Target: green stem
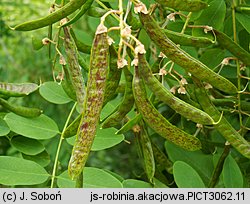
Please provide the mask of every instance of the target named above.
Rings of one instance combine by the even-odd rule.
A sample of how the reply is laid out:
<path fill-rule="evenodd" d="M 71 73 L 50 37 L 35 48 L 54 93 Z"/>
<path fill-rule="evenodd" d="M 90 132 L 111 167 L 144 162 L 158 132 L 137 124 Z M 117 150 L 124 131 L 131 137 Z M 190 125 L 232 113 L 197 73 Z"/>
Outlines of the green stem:
<path fill-rule="evenodd" d="M 250 7 L 239 7 L 241 11 L 250 11 Z"/>
<path fill-rule="evenodd" d="M 235 7 L 236 5 L 235 0 L 234 0 L 232 6 L 232 14 L 233 30 L 234 42 L 237 43 L 237 35 L 236 20 Z M 240 70 L 241 72 L 240 67 L 239 60 L 236 60 L 237 68 L 237 84 L 238 90 L 239 92 L 241 91 L 241 79 L 240 74 L 241 76 Z M 237 96 L 238 100 L 238 104 L 239 116 L 240 126 L 241 128 L 243 123 L 242 123 L 241 106 L 241 97 L 240 93 L 239 93 L 238 94 Z"/>
<path fill-rule="evenodd" d="M 123 24 L 123 1 L 121 0 L 119 0 L 119 10 L 120 14 L 119 19 L 120 35 L 120 38 L 118 52 L 118 60 L 122 59 L 121 58 L 121 54 L 122 50 L 123 42 L 122 32 L 124 27 Z"/>
<path fill-rule="evenodd" d="M 54 186 L 56 175 L 57 166 L 59 157 L 60 149 L 61 151 L 62 142 L 64 138 L 64 133 L 69 123 L 69 121 L 76 107 L 77 103 L 75 103 L 72 108 L 65 123 L 63 130 L 61 134 L 61 135 L 57 149 L 56 156 L 55 155 L 55 160 L 52 174 L 51 183 L 51 187 L 49 188 L 53 188 Z"/>
<path fill-rule="evenodd" d="M 225 145 L 224 148 L 224 150 L 219 159 L 217 164 L 215 168 L 211 179 L 208 185 L 209 188 L 214 188 L 218 181 L 221 174 L 223 168 L 224 162 L 226 158 L 230 152 L 230 145 Z"/>
<path fill-rule="evenodd" d="M 192 14 L 192 12 L 189 12 L 189 13 L 187 17 L 184 25 L 182 29 L 181 34 L 185 34 L 184 33 L 187 27 Z"/>
<path fill-rule="evenodd" d="M 81 172 L 81 174 L 77 177 L 76 181 L 75 188 L 83 188 L 83 172 Z"/>
<path fill-rule="evenodd" d="M 60 52 L 59 49 L 60 37 L 61 27 L 59 27 L 58 32 L 56 34 L 55 39 L 56 43 L 55 44 L 55 48 L 57 52 L 55 54 L 52 64 L 52 68 L 53 78 L 55 82 L 56 80 L 56 78 L 54 74 L 55 66 L 57 61 L 57 57 Z"/>
<path fill-rule="evenodd" d="M 105 3 L 104 5 L 101 1 L 98 0 L 96 0 L 94 1 L 98 4 L 104 9 L 108 11 L 112 10 L 106 6 L 105 7 Z M 121 19 L 115 14 L 111 13 L 111 17 L 112 16 L 117 20 L 119 21 Z"/>

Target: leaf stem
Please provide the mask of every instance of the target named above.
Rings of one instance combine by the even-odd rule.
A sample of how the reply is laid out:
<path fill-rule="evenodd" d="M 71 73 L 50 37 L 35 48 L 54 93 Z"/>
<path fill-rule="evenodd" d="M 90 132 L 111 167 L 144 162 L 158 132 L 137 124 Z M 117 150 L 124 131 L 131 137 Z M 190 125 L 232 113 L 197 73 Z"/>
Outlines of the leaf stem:
<path fill-rule="evenodd" d="M 225 160 L 228 155 L 229 155 L 230 151 L 230 146 L 227 142 L 224 147 L 223 153 L 221 155 L 215 168 L 211 179 L 208 185 L 209 188 L 214 188 L 218 181 L 222 171 Z"/>
<path fill-rule="evenodd" d="M 184 25 L 182 29 L 181 34 L 185 34 L 184 33 L 187 27 L 192 14 L 192 12 L 188 12 L 190 13 L 188 14 Z"/>
<path fill-rule="evenodd" d="M 83 188 L 83 173 L 82 171 L 78 177 L 77 177 L 76 181 L 75 188 Z"/>
<path fill-rule="evenodd" d="M 232 14 L 233 30 L 234 42 L 237 43 L 237 34 L 236 21 L 236 17 L 235 8 L 236 4 L 235 0 L 234 0 L 232 6 Z M 241 73 L 239 61 L 240 60 L 236 60 L 237 70 L 237 85 L 239 92 L 241 89 Z M 242 128 L 243 123 L 242 123 L 241 106 L 241 93 L 238 93 L 237 97 L 238 99 L 238 104 L 239 116 L 240 128 Z"/>
<path fill-rule="evenodd" d="M 94 1 L 98 4 L 104 9 L 108 11 L 111 10 L 111 9 L 106 6 L 105 7 L 105 3 L 104 5 L 101 1 L 98 0 L 96 0 Z M 117 14 L 112 13 L 111 14 L 115 19 L 119 21 L 119 16 L 115 15 Z"/>
<path fill-rule="evenodd" d="M 53 188 L 54 186 L 56 175 L 57 166 L 59 157 L 60 149 L 61 151 L 62 142 L 64 138 L 64 134 L 67 127 L 70 119 L 76 107 L 77 103 L 75 102 L 70 112 L 66 121 L 62 132 L 61 135 L 58 145 L 56 155 L 54 164 L 53 169 L 51 181 L 51 187 L 49 188 Z"/>
<path fill-rule="evenodd" d="M 123 1 L 121 0 L 119 0 L 119 13 L 120 11 L 119 19 L 120 35 L 119 47 L 118 52 L 118 60 L 122 59 L 121 58 L 121 55 L 123 43 L 123 39 L 122 34 L 124 26 L 123 25 Z"/>

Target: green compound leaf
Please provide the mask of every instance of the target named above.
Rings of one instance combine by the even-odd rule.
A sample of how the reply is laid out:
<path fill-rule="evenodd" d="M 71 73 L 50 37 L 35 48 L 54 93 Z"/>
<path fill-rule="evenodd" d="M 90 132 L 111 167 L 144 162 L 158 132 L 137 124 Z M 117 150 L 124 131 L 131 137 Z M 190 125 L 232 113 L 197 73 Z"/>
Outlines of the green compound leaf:
<path fill-rule="evenodd" d="M 181 161 L 178 161 L 174 163 L 173 167 L 173 171 L 174 179 L 176 183 L 179 188 L 205 188 L 205 185 L 199 175 L 191 166 L 186 163 Z"/>
<path fill-rule="evenodd" d="M 117 135 L 115 134 L 117 130 L 115 128 L 101 129 L 98 128 L 97 131 L 97 133 L 92 146 L 91 150 L 94 151 L 98 151 L 112 147 L 118 144 L 124 140 L 124 135 L 120 134 L 121 135 Z"/>
<path fill-rule="evenodd" d="M 46 82 L 42 84 L 39 90 L 40 93 L 43 98 L 48 101 L 55 104 L 65 104 L 71 102 L 72 100 L 64 91 L 62 86 L 55 82 Z"/>
<path fill-rule="evenodd" d="M 226 188 L 243 188 L 243 176 L 239 167 L 237 163 L 231 155 L 229 155 L 226 159 L 224 164 L 222 173 L 223 177 L 224 184 Z"/>
<path fill-rule="evenodd" d="M 170 188 L 168 186 L 163 183 L 159 180 L 155 178 L 153 178 L 154 188 Z"/>
<path fill-rule="evenodd" d="M 133 179 L 127 179 L 122 182 L 124 188 L 153 188 L 151 184 L 144 181 Z"/>
<path fill-rule="evenodd" d="M 85 167 L 83 171 L 83 187 L 86 188 L 121 188 L 123 187 L 121 182 L 116 178 L 110 174 L 105 171 L 101 169 L 90 167 Z M 58 187 L 63 188 L 74 188 L 75 186 L 75 181 L 72 181 L 69 176 L 67 170 L 60 175 L 58 177 Z"/>
<path fill-rule="evenodd" d="M 120 135 L 115 134 L 117 130 L 114 128 L 103 129 L 97 128 L 96 136 L 95 137 L 91 150 L 94 151 L 98 151 L 106 149 L 114 146 L 118 144 L 124 140 L 124 135 L 120 134 Z M 67 141 L 70 145 L 74 145 L 75 139 L 75 135 L 74 137 L 68 138 Z"/>
<path fill-rule="evenodd" d="M 119 103 L 120 103 L 121 99 L 121 98 L 118 97 L 113 100 L 107 103 L 103 108 L 101 113 L 100 118 L 101 121 L 108 117 L 113 111 L 114 113 L 114 111 Z"/>
<path fill-rule="evenodd" d="M 77 183 L 69 177 L 68 172 L 67 170 L 65 171 L 57 177 L 57 184 L 59 188 L 73 188 L 75 187 L 75 183 Z M 86 166 L 85 168 L 87 168 Z"/>
<path fill-rule="evenodd" d="M 211 49 L 206 49 L 202 54 L 200 58 L 201 63 L 202 62 L 209 67 L 213 68 L 217 66 L 219 65 L 217 64 L 220 64 L 225 57 L 225 50 L 224 50 L 217 48 L 209 48 Z M 214 60 L 211 60 L 212 59 Z"/>
<path fill-rule="evenodd" d="M 84 181 L 83 182 L 83 187 L 88 188 L 121 188 L 123 187 L 121 182 L 116 178 L 110 174 L 101 169 L 90 167 L 84 169 L 83 174 Z"/>
<path fill-rule="evenodd" d="M 124 178 L 120 175 L 116 173 L 106 169 L 103 169 L 104 171 L 110 174 L 120 181 L 121 182 L 125 181 L 124 180 Z"/>
<path fill-rule="evenodd" d="M 43 114 L 36 118 L 27 118 L 20 116 L 17 115 L 13 113 L 8 113 L 5 117 L 4 119 L 12 131 L 16 133 L 24 136 L 29 138 L 38 139 L 49 139 L 55 136 L 55 135 L 59 133 L 59 131 L 57 125 L 52 119 L 47 116 Z"/>
<path fill-rule="evenodd" d="M 48 174 L 44 168 L 43 168 L 38 164 L 32 161 L 25 160 L 25 159 L 7 156 L 0 156 L 0 183 L 4 185 L 29 185 L 40 184 L 44 182 L 48 179 L 50 175 Z"/>
<path fill-rule="evenodd" d="M 247 31 L 249 34 L 250 32 L 250 16 L 246 14 L 236 13 L 236 18 L 240 23 Z"/>
<path fill-rule="evenodd" d="M 44 167 L 48 166 L 51 160 L 50 161 L 50 156 L 46 150 L 36 155 L 27 155 L 22 153 L 22 156 L 24 159 L 33 161 L 37 163 L 41 166 Z"/>
<path fill-rule="evenodd" d="M 211 155 L 207 155 L 201 152 L 202 151 L 189 152 L 182 149 L 175 145 L 170 143 L 171 142 L 166 142 L 165 144 L 165 148 L 167 153 L 169 157 L 172 162 L 181 161 L 185 162 L 192 166 L 192 168 L 194 168 L 196 172 L 198 172 L 204 183 L 207 185 L 209 182 L 213 172 L 213 158 Z"/>
<path fill-rule="evenodd" d="M 205 9 L 203 11 L 201 15 L 195 23 L 195 25 L 207 25 L 219 30 L 222 26 L 224 22 L 224 20 L 226 13 L 226 5 L 224 1 L 212 0 L 214 1 L 209 2 L 209 7 L 208 7 Z M 208 35 L 204 33 L 204 29 L 200 29 L 194 28 L 193 31 L 193 35 L 196 36 L 208 36 Z M 209 33 L 211 34 L 210 31 Z"/>
<path fill-rule="evenodd" d="M 1 118 L 0 119 L 0 136 L 4 136 L 8 134 L 10 131 L 10 129 L 5 121 Z"/>
<path fill-rule="evenodd" d="M 42 143 L 34 139 L 32 139 L 20 136 L 16 136 L 18 137 L 13 137 L 11 140 L 11 145 L 17 149 L 19 151 L 25 154 L 30 155 L 35 155 L 40 153 L 44 151 L 45 149 L 45 148 Z"/>

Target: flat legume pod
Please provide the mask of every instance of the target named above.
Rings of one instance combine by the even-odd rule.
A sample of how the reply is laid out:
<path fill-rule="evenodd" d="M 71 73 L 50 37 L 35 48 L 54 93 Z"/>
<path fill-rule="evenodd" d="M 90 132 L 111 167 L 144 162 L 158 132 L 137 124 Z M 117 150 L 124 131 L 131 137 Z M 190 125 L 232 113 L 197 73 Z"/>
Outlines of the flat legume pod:
<path fill-rule="evenodd" d="M 152 147 L 155 160 L 156 166 L 157 164 L 157 169 L 161 171 L 162 171 L 166 170 L 168 173 L 173 174 L 173 164 L 157 145 L 153 142 L 152 143 Z"/>
<path fill-rule="evenodd" d="M 82 6 L 79 12 L 69 21 L 65 24 L 64 23 L 63 27 L 68 26 L 74 23 L 82 17 L 88 10 L 91 6 L 94 0 L 86 0 L 86 1 Z"/>
<path fill-rule="evenodd" d="M 162 116 L 156 109 L 148 99 L 143 81 L 141 77 L 139 77 L 139 73 L 138 68 L 135 68 L 135 71 L 133 83 L 133 91 L 136 105 L 143 118 L 144 121 L 156 132 L 161 136 L 179 146 L 187 150 L 192 151 L 198 150 L 201 149 L 201 144 L 198 138 L 195 137 L 187 133 L 173 125 Z"/>
<path fill-rule="evenodd" d="M 206 2 L 198 0 L 157 0 L 155 1 L 163 6 L 172 8 L 177 10 L 186 11 L 191 11 L 189 12 L 197 11 L 201 10 L 207 7 L 209 5 Z"/>
<path fill-rule="evenodd" d="M 76 93 L 76 92 L 73 86 L 72 79 L 69 72 L 68 67 L 67 69 L 66 65 L 63 65 L 64 77 L 61 83 L 62 86 L 65 92 L 69 97 L 75 101 L 77 100 Z"/>
<path fill-rule="evenodd" d="M 63 136 L 65 137 L 63 138 L 68 138 L 76 135 L 78 130 L 78 128 L 80 124 L 82 115 L 81 114 L 68 126 L 67 127 L 65 131 Z"/>
<path fill-rule="evenodd" d="M 71 157 L 69 163 L 68 169 L 70 177 L 74 179 L 78 177 L 82 171 L 85 165 L 96 133 L 96 129 L 98 124 L 103 103 L 105 88 L 106 84 L 106 80 L 108 69 L 108 50 L 109 48 L 107 36 L 107 31 L 100 32 L 100 26 L 104 26 L 101 23 L 97 30 L 93 43 L 91 53 L 89 74 L 87 86 L 87 93 L 85 99 L 84 105 L 84 109 L 81 120 L 80 125 L 78 130 L 75 144 L 73 148 Z"/>
<path fill-rule="evenodd" d="M 229 51 L 246 65 L 250 66 L 250 53 L 248 52 L 238 45 L 229 37 L 225 34 L 219 31 L 214 29 L 215 35 L 216 33 L 216 38 L 218 42 L 221 46 Z"/>
<path fill-rule="evenodd" d="M 215 43 L 210 39 L 205 37 L 198 37 L 185 34 L 180 33 L 173 31 L 165 29 L 164 28 L 164 32 L 170 40 L 171 40 L 175 43 L 180 45 L 187 46 L 202 47 L 200 48 L 206 47 L 213 44 Z"/>
<path fill-rule="evenodd" d="M 138 136 L 138 139 L 141 150 L 144 163 L 144 166 L 146 174 L 150 182 L 152 182 L 153 176 L 154 178 L 155 170 L 155 164 L 153 151 L 150 139 L 146 129 L 145 130 L 144 124 L 141 123 L 140 125 L 141 129 Z"/>
<path fill-rule="evenodd" d="M 99 7 L 91 6 L 87 13 L 89 17 L 90 16 L 93 17 L 98 18 L 102 17 L 107 11 L 106 10 Z"/>
<path fill-rule="evenodd" d="M 0 99 L 0 105 L 1 105 L 8 110 L 18 115 L 31 118 L 33 117 L 37 117 L 41 115 L 43 111 L 39 109 L 35 108 L 31 108 L 20 106 L 13 105 L 11 104 L 7 101 L 1 98 Z"/>
<path fill-rule="evenodd" d="M 42 18 L 40 18 L 36 20 L 27 21 L 27 22 L 20 24 L 14 27 L 13 29 L 19 31 L 28 31 L 38 29 L 52 24 L 57 22 L 66 17 L 81 7 L 86 1 L 87 0 L 73 0 L 71 1 L 58 10 Z"/>
<path fill-rule="evenodd" d="M 76 94 L 77 101 L 79 105 L 81 113 L 83 110 L 83 106 L 84 98 L 86 94 L 83 78 L 78 61 L 78 54 L 73 40 L 70 34 L 69 28 L 68 27 L 64 27 L 63 30 L 64 30 L 65 38 L 65 50 L 67 57 L 67 62 L 69 66 L 69 72 L 72 84 Z"/>
<path fill-rule="evenodd" d="M 233 93 L 237 93 L 237 89 L 235 85 L 231 82 L 225 78 L 214 72 L 205 65 L 198 60 L 194 58 L 187 53 L 181 49 L 175 44 L 165 35 L 163 31 L 157 24 L 153 17 L 147 14 L 140 13 L 140 17 L 145 29 L 152 40 L 170 60 L 181 66 L 193 75 L 202 80 L 208 82 L 213 86 L 224 92 L 232 94 Z"/>
<path fill-rule="evenodd" d="M 10 83 L 0 82 L 0 94 L 1 94 L 8 97 L 19 97 L 26 96 L 36 91 L 39 87 L 37 84 L 31 83 Z"/>
<path fill-rule="evenodd" d="M 90 54 L 91 50 L 91 46 L 87 45 L 86 44 L 82 42 L 77 39 L 75 34 L 73 30 L 74 29 L 70 29 L 70 33 L 72 37 L 73 38 L 76 45 L 78 51 L 83 53 Z"/>
<path fill-rule="evenodd" d="M 213 119 L 206 113 L 191 105 L 187 103 L 176 97 L 158 81 L 152 73 L 149 67 L 149 65 L 144 55 L 139 53 L 138 58 L 138 65 L 140 76 L 142 76 L 144 80 L 145 83 L 149 88 L 158 98 L 184 117 L 193 121 L 200 124 L 205 124 L 210 125 L 214 123 Z"/>
<path fill-rule="evenodd" d="M 103 122 L 102 127 L 103 128 L 115 127 L 120 124 L 129 111 L 131 110 L 134 104 L 134 98 L 132 88 L 132 84 L 133 76 L 127 68 L 125 67 L 123 70 L 125 75 L 126 83 L 126 87 L 124 96 L 122 101 L 117 110 L 112 114 Z"/>
<path fill-rule="evenodd" d="M 208 95 L 203 85 L 199 80 L 195 79 L 195 83 L 197 84 L 195 91 L 198 101 L 204 110 L 206 112 L 211 115 L 211 116 L 215 121 L 219 121 L 219 123 L 214 125 L 215 128 L 219 131 L 222 136 L 224 136 L 227 141 L 239 152 L 244 156 L 248 158 L 250 158 L 250 144 L 238 133 L 224 117 L 221 118 L 221 114 L 212 103 L 210 100 Z"/>
<path fill-rule="evenodd" d="M 123 69 L 118 69 L 117 64 L 117 52 L 114 46 L 111 45 L 109 49 L 110 55 L 109 66 L 109 70 L 105 92 L 104 99 L 103 107 L 104 106 L 111 100 L 116 96 L 116 89 L 118 88 L 121 76 L 122 70 Z"/>

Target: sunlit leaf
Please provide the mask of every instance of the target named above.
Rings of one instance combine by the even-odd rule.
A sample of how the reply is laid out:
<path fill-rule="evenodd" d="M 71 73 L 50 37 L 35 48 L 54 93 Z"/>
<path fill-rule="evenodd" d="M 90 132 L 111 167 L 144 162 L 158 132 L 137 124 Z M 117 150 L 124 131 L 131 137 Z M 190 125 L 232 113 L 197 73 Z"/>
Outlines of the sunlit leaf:
<path fill-rule="evenodd" d="M 16 133 L 30 138 L 37 139 L 49 139 L 53 137 L 57 134 L 59 133 L 59 131 L 57 125 L 52 119 L 47 116 L 42 114 L 38 117 L 34 118 L 27 118 L 17 115 L 13 113 L 8 113 L 5 117 L 4 119 L 12 131 Z"/>
<path fill-rule="evenodd" d="M 1 118 L 0 119 L 0 136 L 4 136 L 8 134 L 10 131 L 10 129 L 5 121 Z"/>
<path fill-rule="evenodd" d="M 25 154 L 31 155 L 35 155 L 40 153 L 45 150 L 45 148 L 42 143 L 34 139 L 32 139 L 20 136 L 16 136 L 11 139 L 11 144 L 19 151 Z"/>
<path fill-rule="evenodd" d="M 179 188 L 205 188 L 205 186 L 202 180 L 199 175 L 191 166 L 186 163 L 181 161 L 178 161 L 174 163 L 173 167 L 173 171 L 174 179 L 176 183 Z"/>
<path fill-rule="evenodd" d="M 112 147 L 120 143 L 124 140 L 124 135 L 122 134 L 119 135 L 115 134 L 117 130 L 115 128 L 99 129 L 98 127 L 96 134 L 91 150 L 94 151 L 98 151 Z M 68 138 L 67 141 L 69 144 L 74 145 L 75 141 L 75 135 L 74 137 Z"/>
<path fill-rule="evenodd" d="M 39 90 L 40 93 L 43 98 L 48 101 L 52 103 L 59 104 L 65 104 L 71 102 L 72 100 L 64 91 L 62 86 L 55 82 L 46 82 L 42 84 Z"/>
<path fill-rule="evenodd" d="M 240 23 L 247 31 L 249 34 L 250 32 L 250 16 L 246 14 L 238 13 L 236 13 L 236 18 Z"/>
<path fill-rule="evenodd" d="M 33 161 L 37 163 L 43 167 L 44 167 L 48 166 L 51 160 L 50 161 L 50 156 L 46 150 L 36 155 L 30 155 L 22 154 L 22 156 L 24 159 Z"/>
<path fill-rule="evenodd" d="M 207 185 L 209 182 L 213 172 L 213 159 L 212 155 L 207 155 L 199 151 L 192 152 L 183 150 L 183 149 L 169 142 L 166 142 L 165 144 L 165 148 L 167 153 L 169 157 L 172 162 L 181 161 L 188 163 L 193 168 L 197 171 L 200 176 L 205 184 Z"/>
<path fill-rule="evenodd" d="M 13 157 L 7 156 L 0 156 L 0 183 L 6 185 L 30 185 L 39 184 L 45 182 L 49 177 L 49 175 L 44 168 L 43 168 L 38 164 L 32 161 L 27 160 L 20 158 Z"/>
<path fill-rule="evenodd" d="M 83 187 L 86 188 L 122 188 L 122 183 L 116 178 L 107 172 L 101 169 L 90 167 L 85 167 L 83 173 Z M 75 181 L 72 181 L 68 175 L 68 174 L 67 170 L 60 175 L 58 177 L 58 187 L 63 188 L 73 188 L 75 185 Z"/>
<path fill-rule="evenodd" d="M 223 177 L 224 184 L 226 188 L 243 188 L 243 176 L 239 167 L 237 163 L 231 155 L 229 155 L 226 159 L 224 164 L 222 173 Z"/>
<path fill-rule="evenodd" d="M 224 21 L 224 20 L 226 13 L 226 5 L 224 1 L 223 1 L 214 0 L 209 2 L 209 6 L 205 9 L 204 9 L 202 13 L 199 17 L 195 22 L 195 25 L 211 26 L 212 27 L 219 30 L 222 28 Z M 205 34 L 204 29 L 198 28 L 194 28 L 193 31 L 193 35 L 196 36 L 205 36 L 213 38 L 213 36 L 210 31 L 209 33 L 208 31 L 209 35 Z"/>
<path fill-rule="evenodd" d="M 127 179 L 122 182 L 124 188 L 153 188 L 151 184 L 147 182 L 139 180 L 131 179 Z"/>

